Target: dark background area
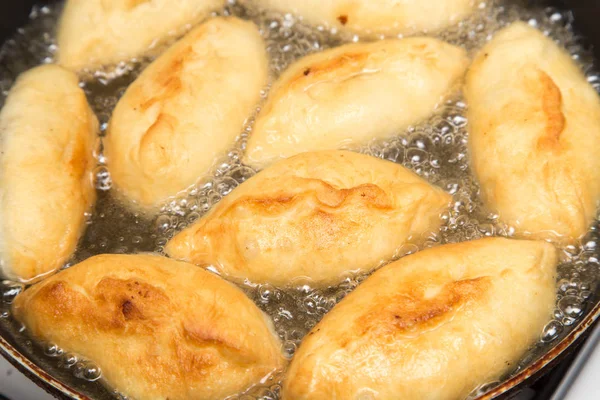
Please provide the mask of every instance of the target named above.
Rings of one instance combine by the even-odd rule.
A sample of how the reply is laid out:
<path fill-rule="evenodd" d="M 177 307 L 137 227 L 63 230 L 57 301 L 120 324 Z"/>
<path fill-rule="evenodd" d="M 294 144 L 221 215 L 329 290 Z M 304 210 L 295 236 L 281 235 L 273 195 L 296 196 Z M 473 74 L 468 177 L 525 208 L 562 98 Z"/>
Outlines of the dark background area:
<path fill-rule="evenodd" d="M 33 5 L 41 1 L 27 0 L 0 0 L 0 42 L 2 42 L 19 27 L 24 25 L 28 17 L 30 11 Z"/>

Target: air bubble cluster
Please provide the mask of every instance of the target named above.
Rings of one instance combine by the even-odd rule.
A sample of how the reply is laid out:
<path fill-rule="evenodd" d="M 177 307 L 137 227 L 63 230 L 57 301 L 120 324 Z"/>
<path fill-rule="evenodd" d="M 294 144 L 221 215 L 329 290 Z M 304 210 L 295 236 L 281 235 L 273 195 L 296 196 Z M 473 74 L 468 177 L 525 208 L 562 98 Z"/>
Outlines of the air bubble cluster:
<path fill-rule="evenodd" d="M 58 367 L 62 369 L 71 371 L 75 377 L 92 382 L 99 380 L 102 374 L 100 368 L 92 362 L 84 359 L 72 353 L 66 352 L 55 344 L 47 343 L 41 345 L 42 349 L 45 356 L 55 359 Z"/>
<path fill-rule="evenodd" d="M 122 204 L 118 189 L 113 186 L 102 145 L 113 109 L 129 85 L 156 56 L 152 55 L 83 74 L 81 86 L 99 120 L 101 129 L 95 152 L 97 166 L 94 172 L 98 201 L 94 212 L 87 217 L 88 227 L 77 251 L 65 268 L 100 253 L 162 252 L 171 237 L 203 216 L 238 186 L 255 175 L 256 171 L 241 162 L 247 138 L 252 132 L 255 115 L 250 117 L 236 144 L 216 161 L 209 175 L 185 192 L 172 199 L 155 215 L 141 214 Z M 480 200 L 479 187 L 469 168 L 467 103 L 458 95 L 441 104 L 431 117 L 385 140 L 378 140 L 350 149 L 403 165 L 454 196 L 452 206 L 442 216 L 442 227 L 438 233 L 427 238 L 423 245 L 406 244 L 396 251 L 395 259 L 428 247 L 492 236 L 513 236 L 514 228 L 503 224 L 498 216 L 485 209 Z M 583 318 L 597 299 L 596 292 L 600 276 L 600 225 L 595 225 L 581 243 L 562 247 L 557 280 L 557 300 L 552 318 L 540 333 L 540 340 L 511 371 L 517 373 L 529 365 L 569 333 Z M 478 10 L 471 18 L 439 34 L 440 39 L 465 47 L 471 56 L 499 29 L 516 20 L 523 20 L 550 35 L 566 48 L 583 69 L 590 84 L 600 91 L 600 75 L 594 68 L 591 56 L 581 45 L 572 31 L 573 19 L 572 14 L 552 8 L 526 7 L 519 2 L 494 0 L 478 2 Z M 282 352 L 288 358 L 293 357 L 305 335 L 340 301 L 357 287 L 369 275 L 349 273 L 340 284 L 326 289 L 314 289 L 308 281 L 287 289 L 249 282 L 241 287 L 256 304 L 271 317 L 282 344 Z M 214 15 L 235 15 L 255 22 L 263 35 L 271 61 L 271 75 L 274 80 L 292 63 L 305 55 L 364 38 L 307 25 L 296 17 L 244 6 L 230 0 L 225 8 Z M 19 73 L 36 65 L 53 61 L 57 48 L 54 33 L 61 5 L 34 7 L 28 24 L 0 49 L 0 107 Z M 68 371 L 95 390 L 102 390 L 100 369 L 92 363 L 53 345 L 24 346 L 20 350 L 58 374 Z M 24 285 L 3 280 L 0 284 L 0 331 L 7 332 L 19 342 L 27 343 L 27 335 L 22 325 L 11 316 L 11 304 Z M 279 399 L 282 375 L 273 375 L 260 384 L 239 395 L 231 396 L 228 400 Z M 473 399 L 496 387 L 500 382 L 490 382 L 477 387 L 469 397 Z M 262 94 L 263 101 L 267 98 L 270 87 L 266 87 Z M 126 399 L 123 395 L 110 392 L 112 397 Z M 381 260 L 382 265 L 391 260 Z"/>

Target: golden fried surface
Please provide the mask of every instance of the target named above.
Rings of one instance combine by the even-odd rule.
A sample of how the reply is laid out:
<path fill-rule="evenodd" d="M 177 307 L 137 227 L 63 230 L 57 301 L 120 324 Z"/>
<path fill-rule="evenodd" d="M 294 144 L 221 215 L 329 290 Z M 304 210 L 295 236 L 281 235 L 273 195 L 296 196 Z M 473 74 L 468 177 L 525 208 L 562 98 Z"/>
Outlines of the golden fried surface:
<path fill-rule="evenodd" d="M 57 35 L 59 64 L 73 70 L 79 70 L 85 68 L 94 68 L 104 65 L 114 64 L 143 55 L 158 43 L 183 30 L 186 24 L 192 24 L 201 20 L 211 12 L 224 5 L 224 0 L 67 0 L 59 24 Z"/>
<path fill-rule="evenodd" d="M 305 151 L 334 150 L 346 145 L 365 142 L 373 138 L 388 137 L 429 116 L 443 99 L 456 88 L 468 65 L 468 59 L 464 50 L 433 38 L 418 37 L 405 39 L 392 39 L 370 43 L 357 43 L 349 44 L 307 56 L 292 64 L 273 85 L 266 103 L 256 118 L 256 122 L 248 143 L 244 162 L 257 168 L 261 168 L 280 158 L 285 158 Z"/>
<path fill-rule="evenodd" d="M 310 153 L 304 153 L 276 163 L 242 184 L 215 206 L 208 214 L 173 238 L 166 246 L 166 251 L 170 256 L 202 265 L 212 264 L 228 277 L 238 280 L 248 279 L 254 282 L 268 282 L 282 286 L 291 285 L 299 278 L 307 278 L 317 285 L 336 283 L 342 280 L 344 273 L 354 270 L 367 271 L 377 267 L 381 261 L 389 259 L 397 249 L 409 241 L 417 243 L 438 229 L 441 223 L 440 214 L 449 204 L 450 196 L 402 166 L 366 155 L 343 151 L 325 151 Z"/>
<path fill-rule="evenodd" d="M 91 171 L 94 167 L 93 149 L 99 123 L 88 105 L 84 92 L 79 88 L 77 75 L 58 66 L 48 65 L 35 68 L 21 75 L 11 90 L 0 114 L 0 132 L 2 152 L 0 158 L 0 242 L 1 272 L 12 279 L 29 280 L 40 275 L 54 271 L 63 265 L 72 254 L 85 226 L 85 212 L 89 211 L 95 200 L 95 193 Z"/>
<path fill-rule="evenodd" d="M 105 144 L 105 150 L 112 178 L 118 192 L 141 209 L 155 208 L 172 196 L 194 184 L 233 143 L 242 130 L 244 121 L 249 117 L 259 101 L 261 88 L 267 83 L 268 62 L 264 43 L 255 24 L 235 18 L 214 18 L 194 29 L 151 64 L 128 89 L 117 105 L 111 119 Z"/>
<path fill-rule="evenodd" d="M 287 13 L 293 13 L 301 17 L 306 22 L 331 28 L 343 29 L 362 34 L 386 34 L 390 35 L 405 34 L 412 34 L 426 31 L 431 32 L 436 31 L 457 23 L 471 14 L 475 8 L 475 0 L 329 0 L 325 1 L 313 0 L 241 0 L 245 3 L 253 3 L 263 7 L 270 8 Z"/>
<path fill-rule="evenodd" d="M 15 317 L 24 323 L 33 336 L 91 360 L 101 368 L 103 377 L 112 388 L 136 399 L 220 399 L 241 391 L 282 366 L 283 359 L 280 353 L 280 344 L 267 317 L 236 287 L 214 275 L 192 265 L 153 255 L 101 255 L 93 257 L 50 278 L 18 295 L 13 306 Z"/>
<path fill-rule="evenodd" d="M 470 151 L 473 169 L 480 183 L 483 197 L 488 207 L 499 214 L 501 220 L 515 227 L 518 235 L 534 238 L 550 238 L 561 241 L 572 241 L 585 233 L 595 217 L 600 194 L 600 177 L 596 176 L 600 170 L 600 98 L 567 52 L 537 30 L 524 23 L 518 22 L 499 32 L 478 54 L 467 76 L 465 91 L 468 102 Z"/>
<path fill-rule="evenodd" d="M 558 255 L 552 245 L 544 242 L 510 240 L 502 238 L 490 238 L 436 247 L 403 258 L 377 271 L 329 312 L 304 339 L 288 370 L 283 389 L 283 398 L 287 400 L 326 399 L 408 399 L 451 400 L 463 398 L 478 385 L 496 379 L 516 362 L 537 338 L 551 315 L 555 299 L 555 273 Z"/>

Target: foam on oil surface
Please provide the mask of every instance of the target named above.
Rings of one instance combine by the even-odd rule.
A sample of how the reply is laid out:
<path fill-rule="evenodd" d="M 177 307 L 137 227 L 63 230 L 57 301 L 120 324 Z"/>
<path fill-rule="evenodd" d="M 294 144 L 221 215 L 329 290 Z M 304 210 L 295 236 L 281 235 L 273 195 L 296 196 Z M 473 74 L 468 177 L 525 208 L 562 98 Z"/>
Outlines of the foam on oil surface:
<path fill-rule="evenodd" d="M 105 133 L 112 110 L 128 86 L 153 58 L 148 57 L 102 70 L 85 72 L 82 85 L 100 121 L 102 130 L 98 141 L 96 179 L 98 203 L 88 222 L 89 226 L 73 259 L 66 267 L 99 253 L 134 253 L 142 251 L 162 252 L 168 239 L 204 214 L 237 186 L 255 174 L 254 170 L 241 164 L 240 158 L 254 121 L 250 118 L 235 146 L 215 163 L 212 173 L 188 191 L 169 202 L 158 215 L 150 217 L 130 212 L 113 199 L 111 179 L 102 154 L 101 138 Z M 470 172 L 467 150 L 466 103 L 458 96 L 449 100 L 428 120 L 385 141 L 374 141 L 354 150 L 404 165 L 432 183 L 441 187 L 454 196 L 453 207 L 442 216 L 444 223 L 439 233 L 431 237 L 422 247 L 470 240 L 486 236 L 512 236 L 513 229 L 498 222 L 499 217 L 486 211 L 478 197 L 479 189 Z M 585 314 L 596 299 L 594 293 L 600 277 L 599 225 L 594 225 L 580 245 L 563 248 L 557 284 L 558 298 L 553 319 L 540 334 L 540 340 L 509 374 L 517 373 L 564 337 Z M 494 32 L 515 20 L 524 20 L 548 34 L 568 50 L 583 68 L 591 84 L 600 90 L 600 77 L 593 68 L 591 55 L 581 47 L 572 31 L 571 14 L 550 8 L 528 7 L 512 2 L 498 0 L 494 2 L 481 2 L 477 13 L 468 20 L 439 34 L 440 38 L 465 48 L 472 54 L 488 40 Z M 339 301 L 365 279 L 365 275 L 355 276 L 350 273 L 340 285 L 322 290 L 311 289 L 309 282 L 294 289 L 283 290 L 267 284 L 255 285 L 250 282 L 241 288 L 273 319 L 287 356 L 291 357 L 307 332 Z M 351 41 L 360 41 L 360 37 L 307 26 L 292 16 L 241 6 L 231 2 L 220 14 L 237 16 L 257 22 L 266 41 L 271 60 L 271 77 L 276 78 L 290 63 L 307 54 Z M 56 50 L 54 31 L 60 10 L 59 6 L 34 8 L 29 23 L 0 49 L 0 106 L 18 74 L 36 65 L 53 61 Z M 21 325 L 12 318 L 9 311 L 10 304 L 23 286 L 6 281 L 0 284 L 0 328 L 11 332 L 16 342 L 22 343 L 22 351 L 33 356 L 40 364 L 60 375 L 71 374 L 82 380 L 79 385 L 102 398 L 123 397 L 103 389 L 97 382 L 102 372 L 92 363 L 49 344 L 39 346 L 27 339 Z M 263 384 L 228 399 L 278 399 L 281 387 L 280 376 L 272 376 Z M 474 398 L 494 387 L 499 382 L 489 382 L 478 387 L 470 397 Z M 419 251 L 419 246 L 408 244 L 398 250 L 397 257 Z M 263 98 L 268 95 L 268 87 L 264 89 Z"/>

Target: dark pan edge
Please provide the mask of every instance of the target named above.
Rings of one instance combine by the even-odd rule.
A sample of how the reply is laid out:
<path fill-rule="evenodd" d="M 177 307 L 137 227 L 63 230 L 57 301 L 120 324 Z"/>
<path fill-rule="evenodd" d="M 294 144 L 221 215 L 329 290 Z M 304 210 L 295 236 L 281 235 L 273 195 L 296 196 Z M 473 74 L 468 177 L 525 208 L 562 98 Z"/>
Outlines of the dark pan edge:
<path fill-rule="evenodd" d="M 600 301 L 594 307 L 578 326 L 571 331 L 565 338 L 552 349 L 543 355 L 536 361 L 519 373 L 505 381 L 497 387 L 476 399 L 479 400 L 489 400 L 508 392 L 539 372 L 544 370 L 545 367 L 552 363 L 577 341 L 600 316 Z"/>
<path fill-rule="evenodd" d="M 0 335 L 0 354 L 18 370 L 33 382 L 48 393 L 57 398 L 63 400 L 92 400 L 87 397 L 72 389 L 47 373 L 19 352 Z"/>

